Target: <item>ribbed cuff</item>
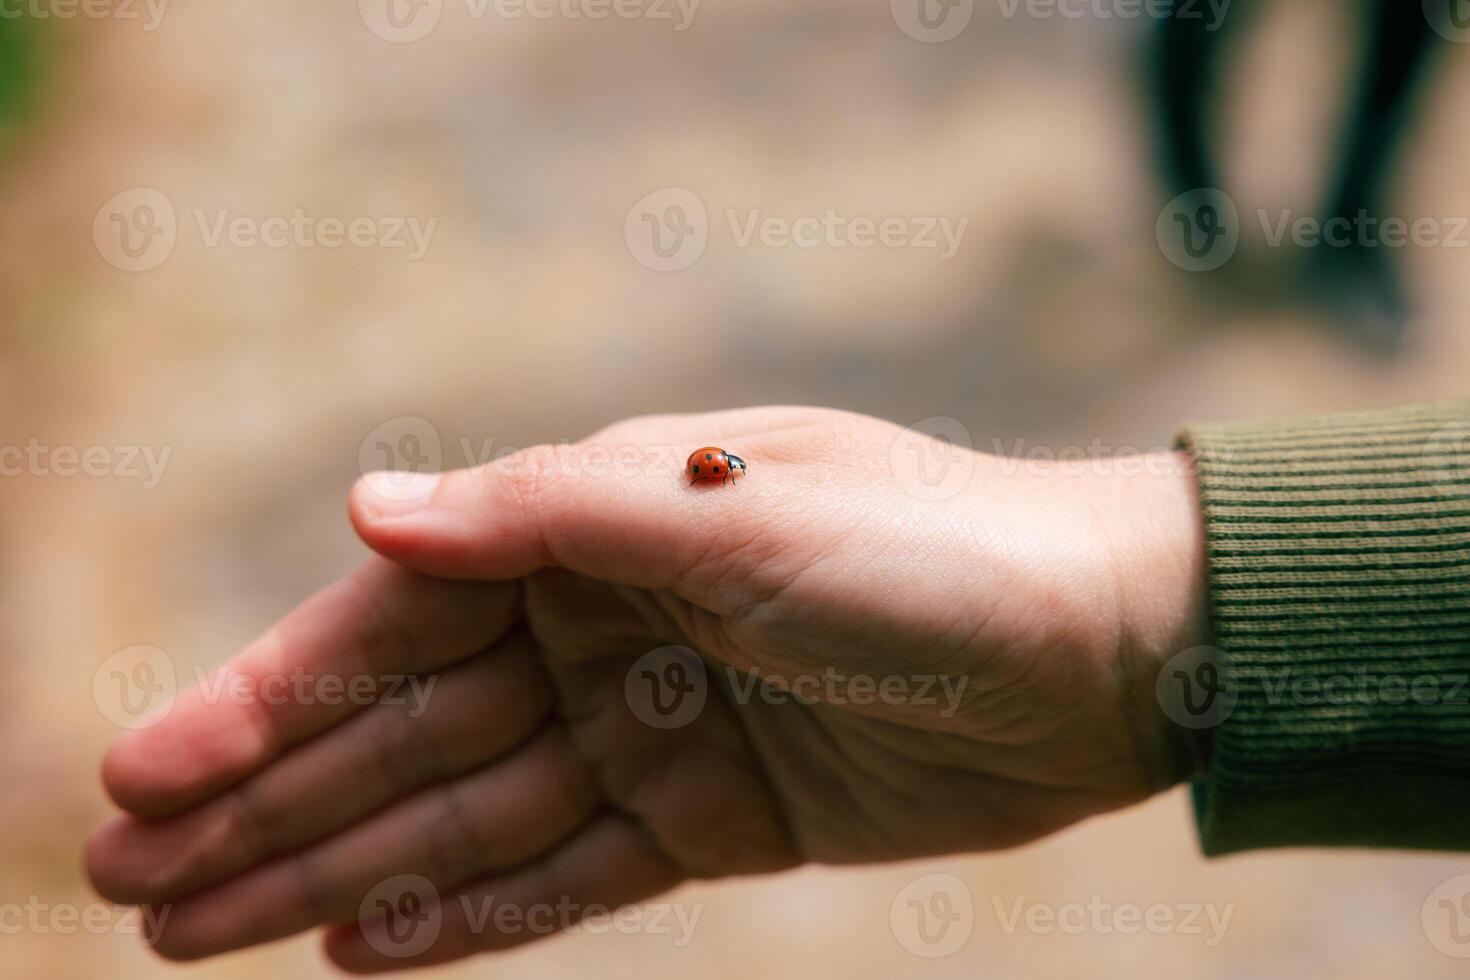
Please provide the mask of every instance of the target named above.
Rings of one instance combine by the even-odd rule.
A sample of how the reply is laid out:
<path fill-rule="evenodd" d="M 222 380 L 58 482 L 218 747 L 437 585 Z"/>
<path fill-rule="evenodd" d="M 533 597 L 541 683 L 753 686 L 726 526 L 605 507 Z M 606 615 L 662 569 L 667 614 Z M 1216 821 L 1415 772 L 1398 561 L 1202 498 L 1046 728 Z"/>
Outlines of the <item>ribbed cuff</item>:
<path fill-rule="evenodd" d="M 1207 775 L 1193 793 L 1203 848 L 1210 855 L 1293 844 L 1470 850 L 1470 402 L 1413 406 L 1381 412 L 1245 424 L 1191 426 L 1179 441 L 1195 455 L 1207 533 L 1211 612 L 1219 669 L 1212 676 L 1219 696 Z"/>

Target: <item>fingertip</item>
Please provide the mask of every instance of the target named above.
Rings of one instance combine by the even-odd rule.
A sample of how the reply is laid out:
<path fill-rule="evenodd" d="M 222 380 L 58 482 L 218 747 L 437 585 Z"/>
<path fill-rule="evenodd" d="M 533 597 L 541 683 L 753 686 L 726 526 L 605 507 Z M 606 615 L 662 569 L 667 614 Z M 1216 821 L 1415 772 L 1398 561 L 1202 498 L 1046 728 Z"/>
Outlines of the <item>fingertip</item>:
<path fill-rule="evenodd" d="M 465 556 L 459 533 L 449 514 L 425 512 L 402 518 L 387 519 L 365 514 L 354 497 L 349 512 L 354 529 L 364 544 L 389 561 L 408 570 L 441 579 L 491 578 L 488 574 Z"/>
<path fill-rule="evenodd" d="M 354 959 L 352 948 L 352 935 L 357 932 L 354 925 L 331 925 L 323 928 L 321 935 L 321 949 L 324 956 L 333 966 L 350 973 L 360 972 L 353 969 Z"/>
<path fill-rule="evenodd" d="M 434 492 L 441 482 L 440 474 L 424 474 L 401 480 L 398 473 L 381 472 L 368 474 L 357 481 L 349 496 L 349 518 L 357 534 L 374 551 L 403 566 L 432 574 L 442 574 L 439 543 L 448 536 L 442 512 L 436 512 L 432 506 Z"/>
<path fill-rule="evenodd" d="M 247 772 L 252 757 L 259 752 L 258 737 L 214 731 L 192 722 L 209 706 L 192 703 L 182 704 L 168 725 L 126 732 L 115 742 L 102 761 L 101 778 L 104 790 L 117 807 L 134 816 L 149 819 L 172 815 L 186 809 L 234 782 Z"/>
<path fill-rule="evenodd" d="M 394 494 L 393 474 L 369 474 L 354 486 L 349 499 L 349 517 L 358 535 L 368 547 L 396 564 L 437 578 L 494 580 L 516 578 L 544 565 L 534 530 L 511 519 L 506 508 L 486 504 L 481 472 L 462 470 L 432 477 L 432 490 L 409 498 L 406 490 Z"/>
<path fill-rule="evenodd" d="M 354 511 L 368 522 L 378 522 L 406 517 L 429 506 L 441 481 L 441 474 L 436 472 L 375 471 L 367 474 L 357 481 L 352 492 Z"/>
<path fill-rule="evenodd" d="M 165 873 L 159 864 L 142 861 L 129 849 L 132 843 L 131 818 L 119 817 L 99 827 L 84 845 L 83 860 L 85 873 L 93 889 L 103 899 L 118 906 L 139 905 L 157 898 L 163 889 Z"/>
<path fill-rule="evenodd" d="M 340 924 L 326 927 L 323 931 L 322 942 L 322 951 L 329 962 L 338 969 L 353 975 L 365 975 L 377 973 L 403 964 L 384 963 L 384 957 L 370 946 L 356 924 Z"/>
<path fill-rule="evenodd" d="M 122 826 L 128 818 L 115 816 L 102 823 L 88 838 L 83 847 L 83 865 L 84 871 L 95 892 L 107 901 L 122 903 L 126 902 L 124 884 L 118 879 L 116 857 L 120 854 L 125 832 Z"/>
<path fill-rule="evenodd" d="M 170 810 L 169 799 L 177 790 L 169 773 L 158 765 L 145 746 L 139 747 L 139 733 L 129 732 L 120 737 L 103 759 L 101 777 L 105 792 L 115 805 L 125 812 L 142 817 L 162 816 Z"/>
<path fill-rule="evenodd" d="M 166 919 L 159 926 L 156 935 L 144 935 L 144 942 L 161 958 L 172 963 L 189 963 L 198 961 L 214 955 L 216 951 L 190 937 L 185 930 L 167 928 Z"/>

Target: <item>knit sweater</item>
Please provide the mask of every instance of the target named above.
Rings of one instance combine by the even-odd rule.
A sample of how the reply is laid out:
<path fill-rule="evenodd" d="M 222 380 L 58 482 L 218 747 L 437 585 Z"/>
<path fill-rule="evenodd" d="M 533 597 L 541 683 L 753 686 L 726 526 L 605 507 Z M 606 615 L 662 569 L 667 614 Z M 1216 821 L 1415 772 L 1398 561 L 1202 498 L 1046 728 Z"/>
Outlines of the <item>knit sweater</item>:
<path fill-rule="evenodd" d="M 1195 455 L 1206 528 L 1217 685 L 1227 697 L 1210 732 L 1207 774 L 1193 791 L 1203 846 L 1208 855 L 1291 844 L 1470 850 L 1470 402 L 1420 405 L 1380 412 L 1243 424 L 1190 426 L 1180 443 Z"/>

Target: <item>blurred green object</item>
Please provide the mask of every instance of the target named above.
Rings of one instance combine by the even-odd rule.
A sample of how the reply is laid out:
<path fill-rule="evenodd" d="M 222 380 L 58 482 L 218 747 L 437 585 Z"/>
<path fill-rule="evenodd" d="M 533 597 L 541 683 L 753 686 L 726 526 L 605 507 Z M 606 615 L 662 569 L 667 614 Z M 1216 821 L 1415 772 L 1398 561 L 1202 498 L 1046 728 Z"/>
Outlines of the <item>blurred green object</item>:
<path fill-rule="evenodd" d="M 39 51 L 34 23 L 24 19 L 9 18 L 0 20 L 0 138 L 23 120 L 31 104 L 31 97 L 37 79 L 39 63 Z"/>

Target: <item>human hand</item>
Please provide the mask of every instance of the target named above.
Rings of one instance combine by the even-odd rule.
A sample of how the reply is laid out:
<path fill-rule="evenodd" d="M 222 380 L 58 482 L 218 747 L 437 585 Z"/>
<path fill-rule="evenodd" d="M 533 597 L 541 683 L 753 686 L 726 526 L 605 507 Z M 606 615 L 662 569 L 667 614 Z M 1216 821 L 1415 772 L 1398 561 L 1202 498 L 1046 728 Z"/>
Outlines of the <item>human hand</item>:
<path fill-rule="evenodd" d="M 421 715 L 403 706 L 250 701 L 213 703 L 200 691 L 184 696 L 158 725 L 125 734 L 106 758 L 104 782 L 126 814 L 101 828 L 88 845 L 88 867 L 101 894 L 115 901 L 173 905 L 156 944 L 168 958 L 202 957 L 327 925 L 327 954 L 344 969 L 366 972 L 437 963 L 536 937 L 476 927 L 457 898 L 613 907 L 642 900 L 690 879 L 780 870 L 805 861 L 866 862 L 1012 846 L 1146 797 L 1190 775 L 1191 753 L 1153 698 L 1158 666 L 1174 652 L 1203 642 L 1203 544 L 1188 466 L 1165 453 L 1131 472 L 1068 472 L 930 445 L 880 420 L 819 409 L 775 408 L 623 421 L 579 444 L 526 452 L 479 469 L 448 474 L 407 501 L 359 483 L 350 510 L 361 537 L 382 555 L 304 604 L 224 668 L 253 682 L 300 668 L 311 676 L 432 678 Z M 376 883 L 403 872 L 426 876 L 442 896 L 442 929 L 431 948 L 406 960 L 383 954 L 358 908 Z M 736 488 L 686 484 L 678 451 L 713 443 L 743 455 L 751 470 Z M 701 711 L 673 730 L 648 711 L 682 664 L 708 695 Z M 910 443 L 968 471 L 953 495 L 934 502 L 912 493 L 925 461 L 904 450 Z M 703 662 L 649 653 L 672 644 L 695 648 Z"/>

